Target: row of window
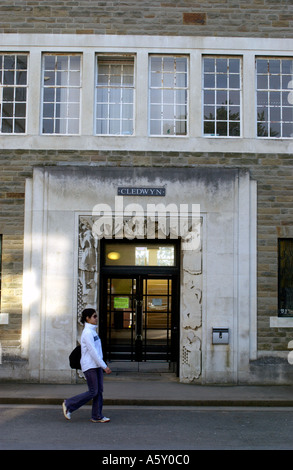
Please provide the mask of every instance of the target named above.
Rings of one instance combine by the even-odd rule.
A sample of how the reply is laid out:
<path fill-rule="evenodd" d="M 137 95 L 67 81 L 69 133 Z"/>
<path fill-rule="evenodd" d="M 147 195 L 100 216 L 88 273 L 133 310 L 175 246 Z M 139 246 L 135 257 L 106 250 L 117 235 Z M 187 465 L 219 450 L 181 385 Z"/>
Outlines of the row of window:
<path fill-rule="evenodd" d="M 189 102 L 189 61 L 187 56 L 151 55 L 149 59 L 149 136 L 186 136 L 188 132 L 188 107 L 193 104 Z M 80 134 L 82 78 L 82 54 L 51 54 L 47 53 L 42 56 L 42 99 L 41 134 L 76 135 Z M 202 110 L 197 114 L 202 116 L 203 136 L 241 137 L 242 103 L 242 57 L 212 56 L 204 56 L 202 70 Z M 133 135 L 135 131 L 135 56 L 96 56 L 95 96 L 95 135 Z M 293 138 L 293 58 L 271 58 L 256 58 L 256 137 Z M 0 134 L 26 134 L 28 83 L 28 54 L 0 54 Z"/>

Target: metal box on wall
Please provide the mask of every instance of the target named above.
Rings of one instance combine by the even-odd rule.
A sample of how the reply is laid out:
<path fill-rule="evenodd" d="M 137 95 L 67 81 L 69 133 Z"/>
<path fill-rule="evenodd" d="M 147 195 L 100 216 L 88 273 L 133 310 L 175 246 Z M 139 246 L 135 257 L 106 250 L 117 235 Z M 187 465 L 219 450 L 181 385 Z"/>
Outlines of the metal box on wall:
<path fill-rule="evenodd" d="M 213 328 L 212 331 L 212 343 L 215 344 L 229 344 L 229 329 L 227 328 L 221 328 L 217 327 L 219 328 Z"/>

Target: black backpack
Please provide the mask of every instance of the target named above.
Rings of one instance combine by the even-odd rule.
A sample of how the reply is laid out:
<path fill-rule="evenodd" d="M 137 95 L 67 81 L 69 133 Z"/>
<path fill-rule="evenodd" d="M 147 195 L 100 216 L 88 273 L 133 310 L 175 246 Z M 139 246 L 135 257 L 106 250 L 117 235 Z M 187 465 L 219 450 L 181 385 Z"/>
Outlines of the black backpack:
<path fill-rule="evenodd" d="M 71 368 L 73 369 L 77 369 L 81 370 L 80 359 L 81 361 L 81 347 L 79 344 L 71 353 L 69 356 L 69 363 Z"/>

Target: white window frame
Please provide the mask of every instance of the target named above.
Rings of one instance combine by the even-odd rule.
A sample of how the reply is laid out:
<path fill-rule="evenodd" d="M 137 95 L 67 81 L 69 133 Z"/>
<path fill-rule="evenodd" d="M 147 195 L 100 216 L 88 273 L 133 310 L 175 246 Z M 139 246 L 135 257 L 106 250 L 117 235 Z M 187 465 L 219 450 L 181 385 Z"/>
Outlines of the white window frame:
<path fill-rule="evenodd" d="M 49 53 L 47 52 L 42 54 L 42 95 L 41 118 L 41 135 L 80 135 L 81 129 L 81 106 L 82 84 L 82 54 L 70 53 Z M 56 65 L 57 57 L 67 57 L 69 67 L 63 70 L 64 74 L 61 75 L 63 81 L 65 78 L 65 83 L 58 84 L 57 76 L 58 72 L 55 64 L 55 70 L 52 70 L 52 77 L 54 74 L 54 83 L 46 86 L 46 78 L 45 73 L 50 74 L 51 70 L 45 70 L 45 59 L 49 56 L 54 57 Z M 74 73 L 79 71 L 79 84 L 74 84 L 70 83 L 70 72 Z M 79 69 L 71 69 L 71 57 L 79 57 L 80 59 Z M 50 89 L 54 92 L 54 97 L 52 101 L 45 101 L 45 90 L 47 90 Z M 44 132 L 44 121 L 53 122 L 52 132 Z M 69 100 L 69 93 L 74 90 L 78 90 L 78 101 Z M 44 111 L 46 105 L 53 107 L 53 112 L 48 118 Z M 69 121 L 75 121 L 78 127 L 77 131 L 72 132 L 68 126 L 72 123 Z M 65 96 L 65 100 L 57 101 L 56 97 L 59 90 Z M 72 117 L 70 109 L 76 108 L 78 105 L 79 110 L 78 113 Z M 59 131 L 57 124 L 61 125 Z M 56 111 L 58 107 L 60 111 Z M 64 112 L 63 116 L 59 116 Z"/>
<path fill-rule="evenodd" d="M 2 67 L 0 67 L 1 76 L 0 83 L 0 135 L 22 135 L 26 134 L 27 130 L 27 119 L 28 97 L 28 88 L 29 58 L 29 54 L 20 52 L 14 53 L 4 52 L 0 52 L 0 54 L 2 57 Z M 12 132 L 2 132 L 2 126 L 5 119 L 3 115 L 3 110 L 4 108 L 3 103 L 10 104 L 12 108 L 12 115 L 7 118 L 11 121 L 12 127 Z M 5 69 L 4 64 L 5 57 L 14 57 L 15 62 L 13 63 L 15 64 L 13 69 Z M 26 69 L 17 69 L 17 57 L 26 57 Z M 4 83 L 5 77 L 5 70 L 9 72 L 13 72 L 13 83 L 6 84 Z M 21 90 L 22 89 L 26 90 L 26 95 L 25 100 L 17 100 L 16 97 L 17 89 Z M 18 72 L 24 72 L 25 70 L 26 76 L 25 84 L 17 83 L 17 78 Z M 24 132 L 15 132 L 16 124 L 17 121 L 24 121 Z M 4 92 L 9 89 L 13 90 L 13 96 L 12 100 L 4 100 Z M 22 115 L 18 115 L 17 104 L 25 106 L 25 113 Z"/>
<path fill-rule="evenodd" d="M 94 134 L 101 136 L 133 136 L 135 133 L 135 103 L 136 79 L 135 54 L 125 54 L 121 55 L 115 54 L 97 54 L 95 61 L 95 91 Z M 108 74 L 107 83 L 103 84 L 99 84 L 99 62 L 108 65 Z M 131 64 L 133 68 L 132 78 L 133 76 L 132 84 L 124 82 L 124 78 L 129 74 L 124 73 L 124 68 Z M 112 79 L 114 79 L 115 75 L 112 70 L 115 65 L 121 65 L 120 74 L 115 76 L 121 79 L 119 83 L 113 83 Z M 107 99 L 104 101 L 98 101 L 98 95 L 100 90 L 104 90 Z M 105 132 L 97 132 L 98 121 L 105 123 Z M 125 102 L 124 99 L 126 92 L 132 90 L 132 101 Z M 105 111 L 105 117 L 99 116 L 100 108 L 104 107 Z M 125 115 L 126 108 L 132 106 L 132 112 Z M 115 117 L 111 116 L 113 108 L 118 115 Z M 115 127 L 114 122 L 119 130 L 114 132 L 111 130 Z M 113 100 L 112 94 L 116 92 L 117 98 Z M 129 131 L 124 125 L 130 124 Z M 119 109 L 118 114 L 116 109 Z"/>
<path fill-rule="evenodd" d="M 293 57 L 267 56 L 257 56 L 255 60 L 256 99 L 256 137 L 259 139 L 292 139 L 293 135 Z M 286 76 L 289 80 L 289 74 L 281 73 L 283 72 L 282 61 L 292 61 L 292 67 L 291 78 L 288 82 L 287 87 L 283 86 Z M 258 106 L 258 92 L 265 94 L 267 94 L 267 105 L 262 106 Z M 267 61 L 267 73 L 258 73 L 258 61 Z M 269 61 L 280 61 L 280 71 L 279 73 L 269 68 Z M 267 123 L 267 135 L 258 135 L 259 131 L 259 124 L 263 122 Z M 266 108 L 267 110 L 267 121 L 258 120 L 259 114 L 259 109 Z M 267 88 L 258 88 L 258 77 L 266 77 L 267 84 Z M 283 132 L 285 124 L 289 124 L 292 128 L 291 136 L 284 136 Z M 275 131 L 271 127 L 272 124 L 280 124 L 280 135 L 271 135 L 271 133 Z M 273 93 L 280 93 L 280 100 L 279 105 L 275 105 L 271 98 L 273 99 Z M 292 117 L 291 121 L 284 119 L 284 111 L 291 108 Z M 278 82 L 278 76 L 280 80 L 280 88 L 274 88 L 272 83 L 274 79 Z M 280 119 L 276 119 L 276 114 L 274 117 L 274 110 L 277 115 L 279 110 Z M 286 98 L 289 103 L 282 103 Z M 287 98 L 284 94 L 288 94 Z"/>
<path fill-rule="evenodd" d="M 149 93 L 148 91 L 149 100 L 148 134 L 152 137 L 188 137 L 189 133 L 189 55 L 185 54 L 149 54 Z M 153 58 L 156 59 L 161 59 L 162 68 L 158 74 L 160 74 L 160 80 L 161 85 L 156 86 L 152 85 L 152 68 L 151 63 Z M 171 92 L 173 93 L 173 113 L 172 117 L 166 118 L 163 107 L 170 106 L 168 102 L 164 100 L 164 93 Z M 176 67 L 176 59 L 186 59 L 186 72 L 177 72 Z M 173 71 L 164 71 L 164 59 L 175 59 Z M 186 74 L 186 86 L 177 85 L 177 73 L 182 74 L 180 75 Z M 177 107 L 186 107 L 185 119 L 179 119 L 177 115 Z M 185 98 L 185 103 L 176 100 L 176 91 L 186 93 Z M 157 121 L 160 126 L 160 133 L 152 133 L 152 122 Z M 152 101 L 152 92 L 157 90 L 157 91 L 161 92 L 159 102 Z M 160 110 L 160 117 L 155 119 L 152 116 L 153 110 L 152 106 L 157 106 Z M 164 76 L 173 75 L 172 86 L 170 81 L 170 85 L 164 85 Z M 176 126 L 181 123 L 185 126 L 185 133 L 176 133 Z M 171 124 L 167 131 L 164 131 L 164 124 L 169 124 Z"/>
<path fill-rule="evenodd" d="M 242 138 L 242 72 L 243 68 L 241 56 L 225 55 L 203 55 L 202 58 L 202 133 L 203 137 L 224 138 Z M 223 59 L 229 61 L 229 65 L 227 67 L 227 73 L 221 72 L 216 70 L 217 65 L 215 65 L 214 72 L 205 72 L 205 67 L 204 63 L 205 59 L 210 59 L 219 60 Z M 215 93 L 215 99 L 213 105 L 210 105 L 214 112 L 214 120 L 205 119 L 205 107 L 209 105 L 205 101 L 205 91 L 210 91 Z M 239 60 L 239 73 L 233 73 L 229 71 L 230 60 Z M 227 119 L 217 119 L 217 110 L 224 106 L 227 108 Z M 227 75 L 227 86 L 217 86 L 217 76 L 221 76 Z M 214 122 L 215 133 L 205 133 L 205 123 L 209 122 Z M 233 92 L 239 92 L 239 104 L 230 103 L 230 94 Z M 226 134 L 217 134 L 217 124 L 221 123 L 226 124 L 227 131 Z M 239 123 L 239 135 L 230 134 L 230 125 L 230 124 Z M 239 120 L 233 120 L 229 119 L 230 115 L 230 111 L 233 112 L 233 108 L 239 108 Z M 205 75 L 214 77 L 214 86 L 209 87 L 205 87 Z M 230 81 L 232 76 L 236 76 L 239 75 L 239 87 L 230 87 Z M 227 95 L 226 103 L 217 103 L 217 95 L 222 93 Z"/>
<path fill-rule="evenodd" d="M 25 134 L 1 134 L 1 147 L 5 149 L 68 150 L 89 150 L 96 151 L 97 147 L 102 150 L 113 151 L 138 152 L 133 158 L 133 162 L 140 158 L 141 152 L 184 152 L 196 152 L 196 154 L 208 152 L 253 153 L 293 153 L 293 138 L 257 138 L 256 106 L 255 59 L 259 57 L 269 57 L 292 58 L 292 38 L 254 38 L 208 37 L 193 37 L 179 36 L 173 37 L 145 35 L 138 36 L 132 35 L 85 35 L 43 34 L 27 33 L 4 35 L 0 50 L 0 54 L 28 54 L 27 122 Z M 242 57 L 242 114 L 241 137 L 216 138 L 203 136 L 202 123 L 202 56 L 218 55 Z M 133 136 L 107 135 L 95 135 L 95 59 L 97 54 L 112 55 L 134 55 L 136 81 L 134 114 L 135 118 L 135 132 Z M 41 133 L 42 105 L 42 55 L 47 54 L 82 54 L 82 81 L 80 134 L 68 136 L 60 134 L 56 140 L 55 135 Z M 186 136 L 173 136 L 167 140 L 165 136 L 149 135 L 149 55 L 188 56 L 188 127 Z M 188 158 L 188 162 L 196 162 L 197 155 Z"/>

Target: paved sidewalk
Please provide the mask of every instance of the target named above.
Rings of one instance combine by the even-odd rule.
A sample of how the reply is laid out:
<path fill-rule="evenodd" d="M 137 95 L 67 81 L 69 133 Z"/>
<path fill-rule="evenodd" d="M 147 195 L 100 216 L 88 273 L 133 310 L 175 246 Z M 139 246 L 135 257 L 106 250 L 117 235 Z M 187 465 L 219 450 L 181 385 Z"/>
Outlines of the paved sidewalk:
<path fill-rule="evenodd" d="M 168 406 L 274 406 L 280 407 L 293 406 L 293 386 L 287 385 L 268 386 L 218 385 L 200 385 L 179 383 L 175 377 L 168 374 L 156 375 L 147 374 L 139 376 L 133 375 L 125 376 L 112 374 L 109 377 L 105 376 L 104 385 L 104 405 L 111 405 Z M 0 404 L 61 404 L 64 399 L 83 392 L 87 390 L 87 384 L 33 384 L 9 382 L 0 382 Z"/>

